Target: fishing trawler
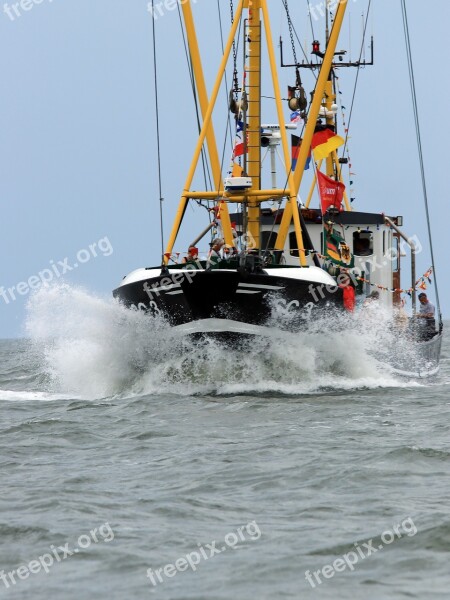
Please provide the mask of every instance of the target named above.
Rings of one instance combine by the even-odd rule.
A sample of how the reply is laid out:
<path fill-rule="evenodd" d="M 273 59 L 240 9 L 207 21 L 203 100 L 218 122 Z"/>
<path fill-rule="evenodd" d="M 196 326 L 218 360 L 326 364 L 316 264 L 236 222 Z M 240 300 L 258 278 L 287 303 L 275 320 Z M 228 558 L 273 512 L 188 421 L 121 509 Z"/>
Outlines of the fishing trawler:
<path fill-rule="evenodd" d="M 323 315 L 334 315 L 337 324 L 341 315 L 351 315 L 358 304 L 375 302 L 392 314 L 392 326 L 404 332 L 411 351 L 390 358 L 392 371 L 409 376 L 426 377 L 438 371 L 443 324 L 438 305 L 437 316 L 417 312 L 417 294 L 434 275 L 434 265 L 421 277 L 417 277 L 415 265 L 416 242 L 402 231 L 403 217 L 377 212 L 355 211 L 348 193 L 343 170 L 350 163 L 346 152 L 348 132 L 340 123 L 337 70 L 373 65 L 373 40 L 370 60 L 347 61 L 337 46 L 347 7 L 347 1 L 333 2 L 336 11 L 327 10 L 325 45 L 314 39 L 309 60 L 297 60 L 288 0 L 283 0 L 291 37 L 294 62 L 286 65 L 281 41 L 280 67 L 292 70 L 292 84 L 288 88 L 288 99 L 282 97 L 278 62 L 271 27 L 268 0 L 239 0 L 233 9 L 231 27 L 212 91 L 208 99 L 191 4 L 190 0 L 181 3 L 196 94 L 201 113 L 201 128 L 168 242 L 157 266 L 137 269 L 125 277 L 113 295 L 128 307 L 164 317 L 179 334 L 196 335 L 264 336 L 267 331 L 282 330 L 294 335 Z M 230 63 L 233 69 L 228 109 L 234 131 L 230 146 L 230 162 L 221 165 L 212 118 Z M 175 247 L 189 202 L 206 208 L 207 222 L 193 238 L 185 257 Z M 193 181 L 201 159 L 206 156 L 211 175 L 210 190 L 193 190 Z M 261 102 L 263 88 L 269 87 L 274 99 L 276 122 L 265 122 Z M 403 289 L 401 282 L 401 259 L 407 248 L 411 254 L 411 282 Z M 314 172 L 307 199 L 303 203 L 300 191 L 307 170 Z M 309 104 L 301 73 L 316 76 Z M 412 317 L 404 316 L 402 296 L 411 297 Z M 277 162 L 282 164 L 282 186 L 277 184 Z M 320 202 L 319 208 L 310 207 L 316 188 Z M 270 159 L 269 173 L 265 172 L 263 151 Z M 243 56 L 241 74 L 238 67 L 238 47 Z M 263 71 L 270 74 L 270 83 L 261 80 Z M 338 326 L 352 327 L 350 320 Z M 201 243 L 208 247 L 206 251 L 198 250 Z M 301 135 L 291 135 L 300 126 Z"/>

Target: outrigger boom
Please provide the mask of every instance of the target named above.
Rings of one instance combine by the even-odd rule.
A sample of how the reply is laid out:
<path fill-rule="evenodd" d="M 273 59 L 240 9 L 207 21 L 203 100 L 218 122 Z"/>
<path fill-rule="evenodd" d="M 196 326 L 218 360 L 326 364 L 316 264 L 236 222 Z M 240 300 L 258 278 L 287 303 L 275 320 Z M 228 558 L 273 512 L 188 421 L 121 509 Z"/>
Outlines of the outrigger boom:
<path fill-rule="evenodd" d="M 226 200 L 221 209 L 221 223 L 226 244 L 230 247 L 235 246 L 227 202 L 241 203 L 245 206 L 248 231 L 256 247 L 260 248 L 260 204 L 270 199 L 287 199 L 275 246 L 275 250 L 283 250 L 292 219 L 294 223 L 300 266 L 307 266 L 306 253 L 297 202 L 304 171 L 326 89 L 330 86 L 330 76 L 338 40 L 347 7 L 347 0 L 341 0 L 338 7 L 314 93 L 295 171 L 290 168 L 289 144 L 285 128 L 280 127 L 281 143 L 286 167 L 287 189 L 274 190 L 260 189 L 260 179 L 261 149 L 260 145 L 261 125 L 260 105 L 261 15 L 263 19 L 271 74 L 279 123 L 285 122 L 269 14 L 266 0 L 240 0 L 236 12 L 210 99 L 208 104 L 204 76 L 190 0 L 187 0 L 182 6 L 193 70 L 203 118 L 203 123 L 163 260 L 166 265 L 172 253 L 189 199 L 209 199 Z M 249 65 L 250 82 L 248 95 L 249 117 L 246 132 L 248 136 L 248 149 L 247 174 L 252 180 L 252 188 L 238 195 L 223 190 L 218 151 L 212 121 L 212 117 L 243 9 L 249 9 L 248 33 L 251 47 Z M 207 145 L 216 187 L 215 191 L 194 192 L 190 190 L 205 140 Z M 348 202 L 346 208 L 350 209 Z"/>

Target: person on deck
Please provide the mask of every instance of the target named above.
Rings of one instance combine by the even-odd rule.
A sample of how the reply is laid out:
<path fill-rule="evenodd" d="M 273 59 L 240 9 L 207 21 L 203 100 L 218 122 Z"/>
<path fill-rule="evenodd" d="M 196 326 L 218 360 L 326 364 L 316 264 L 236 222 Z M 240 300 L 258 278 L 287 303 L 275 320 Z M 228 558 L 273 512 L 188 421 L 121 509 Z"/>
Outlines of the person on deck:
<path fill-rule="evenodd" d="M 341 275 L 339 280 L 340 282 L 339 286 L 343 291 L 343 301 L 344 309 L 352 314 L 355 311 L 356 301 L 355 289 L 352 284 L 350 277 L 347 275 Z"/>
<path fill-rule="evenodd" d="M 419 327 L 419 335 L 425 340 L 431 339 L 436 334 L 435 315 L 435 307 L 428 299 L 427 295 L 425 293 L 421 293 L 418 297 L 420 304 L 419 312 L 415 314 L 416 319 L 416 323 Z"/>
<path fill-rule="evenodd" d="M 222 259 L 222 249 L 224 245 L 224 240 L 221 238 L 215 238 L 212 242 L 210 251 L 208 255 L 207 267 L 208 271 L 213 265 L 217 265 Z"/>
<path fill-rule="evenodd" d="M 418 318 L 429 319 L 434 321 L 435 317 L 435 308 L 433 304 L 429 301 L 425 293 L 421 293 L 418 297 L 420 304 L 419 313 L 417 316 Z"/>
<path fill-rule="evenodd" d="M 198 258 L 198 248 L 194 246 L 189 246 L 187 253 L 187 255 L 182 259 L 182 263 L 184 263 L 195 262 Z"/>
<path fill-rule="evenodd" d="M 224 240 L 221 238 L 215 238 L 211 244 L 210 257 L 211 258 L 221 259 L 222 258 L 221 251 L 224 245 Z"/>

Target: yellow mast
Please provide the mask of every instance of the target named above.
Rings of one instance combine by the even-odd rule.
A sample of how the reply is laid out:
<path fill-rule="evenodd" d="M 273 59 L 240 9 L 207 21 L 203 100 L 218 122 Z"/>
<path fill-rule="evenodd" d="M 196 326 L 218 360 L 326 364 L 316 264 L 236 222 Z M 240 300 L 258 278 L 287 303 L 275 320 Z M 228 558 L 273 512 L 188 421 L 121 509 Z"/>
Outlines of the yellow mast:
<path fill-rule="evenodd" d="M 294 180 L 296 193 L 298 196 L 316 125 L 333 62 L 334 57 L 347 6 L 348 0 L 340 0 L 336 13 L 333 26 L 323 61 L 317 81 L 312 103 L 309 111 L 307 124 L 305 130 L 297 161 L 297 165 L 294 174 Z M 284 249 L 289 228 L 293 215 L 291 203 L 285 208 L 279 229 L 275 248 L 280 250 Z"/>
<path fill-rule="evenodd" d="M 260 17 L 261 5 L 261 0 L 248 0 L 246 4 L 249 10 L 248 15 L 248 29 L 246 33 L 246 41 L 248 53 L 248 63 L 245 67 L 248 78 L 248 104 L 247 121 L 248 125 L 246 129 L 248 140 L 247 175 L 252 178 L 252 190 L 259 190 L 261 179 L 261 109 L 261 21 Z M 257 196 L 249 199 L 247 206 L 247 222 L 248 234 L 256 248 L 260 248 L 260 200 Z"/>
<path fill-rule="evenodd" d="M 331 116 L 332 111 L 332 107 L 335 103 L 336 99 L 333 88 L 332 76 L 330 70 L 329 78 L 326 85 L 325 94 L 326 123 L 326 124 L 333 127 L 335 126 L 335 120 L 334 116 L 335 115 Z M 335 177 L 335 166 L 334 155 L 332 152 L 326 159 L 326 172 L 327 176 L 331 177 Z"/>
<path fill-rule="evenodd" d="M 341 183 L 344 183 L 343 175 L 342 174 L 342 170 L 337 153 L 336 149 L 332 154 L 334 162 L 336 166 L 337 173 L 338 179 Z M 352 210 L 346 190 L 344 190 L 344 203 L 347 211 L 351 211 Z"/>
<path fill-rule="evenodd" d="M 324 95 L 326 114 L 326 124 L 334 128 L 335 122 L 334 114 L 332 117 L 332 107 L 336 100 L 333 88 L 332 73 L 331 69 L 330 69 Z M 333 156 L 329 155 L 326 160 L 326 173 L 328 177 L 333 177 L 335 173 L 335 166 Z M 326 0 L 326 43 L 328 47 L 330 34 L 329 33 L 329 7 L 330 1 Z"/>
<path fill-rule="evenodd" d="M 336 95 L 333 86 L 332 73 L 330 69 L 329 78 L 326 85 L 325 94 L 326 124 L 334 127 L 336 123 L 333 108 L 336 104 Z M 327 176 L 332 177 L 336 176 L 339 181 L 343 183 L 342 170 L 336 150 L 327 157 L 326 164 L 326 172 Z M 329 13 L 328 6 L 331 0 L 327 0 L 327 9 L 326 14 L 327 18 L 326 35 L 327 45 L 329 42 L 329 38 L 328 17 Z M 347 211 L 351 211 L 351 207 L 346 190 L 344 192 L 344 203 Z"/>
<path fill-rule="evenodd" d="M 290 170 L 290 155 L 287 135 L 284 125 L 284 116 L 267 4 L 267 0 L 240 0 L 236 12 L 210 99 L 208 104 L 206 89 L 192 14 L 190 0 L 186 0 L 182 4 L 192 61 L 203 117 L 203 123 L 166 250 L 165 263 L 172 252 L 189 198 L 223 198 L 230 202 L 241 202 L 247 205 L 248 233 L 253 237 L 256 247 L 260 249 L 260 203 L 269 199 L 288 197 L 275 248 L 283 250 L 292 217 L 294 222 L 300 264 L 306 267 L 306 262 L 299 213 L 297 209 L 297 198 L 316 123 L 328 81 L 334 55 L 348 0 L 340 0 L 331 34 L 317 83 L 308 121 L 294 174 Z M 248 63 L 246 67 L 248 75 L 248 115 L 248 126 L 246 130 L 248 142 L 247 175 L 252 178 L 252 188 L 238 194 L 222 192 L 220 167 L 212 122 L 212 116 L 224 74 L 244 8 L 249 8 L 248 27 Z M 261 12 L 263 17 L 282 144 L 288 179 L 287 190 L 261 190 L 261 151 L 260 142 L 261 120 L 260 110 L 261 92 Z M 209 192 L 191 192 L 191 186 L 205 140 L 207 141 L 216 189 Z M 222 224 L 227 243 L 233 246 L 231 227 L 228 210 L 222 211 Z"/>

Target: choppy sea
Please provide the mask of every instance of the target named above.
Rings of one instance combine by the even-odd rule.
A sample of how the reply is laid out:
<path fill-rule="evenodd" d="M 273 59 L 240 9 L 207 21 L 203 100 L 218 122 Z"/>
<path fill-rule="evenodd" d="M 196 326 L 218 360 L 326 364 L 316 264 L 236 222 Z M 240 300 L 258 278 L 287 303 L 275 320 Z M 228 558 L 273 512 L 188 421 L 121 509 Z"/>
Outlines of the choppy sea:
<path fill-rule="evenodd" d="M 382 335 L 373 325 L 363 334 L 334 333 L 326 327 L 304 332 L 292 346 L 278 343 L 232 350 L 219 344 L 174 343 L 165 325 L 75 288 L 61 286 L 40 291 L 30 302 L 25 339 L 0 341 L 0 463 L 1 467 L 0 526 L 0 597 L 15 599 L 118 600 L 157 598 L 174 600 L 389 599 L 449 599 L 450 588 L 450 344 L 445 337 L 440 375 L 429 381 L 410 381 L 391 376 L 369 354 Z"/>

